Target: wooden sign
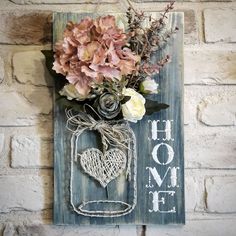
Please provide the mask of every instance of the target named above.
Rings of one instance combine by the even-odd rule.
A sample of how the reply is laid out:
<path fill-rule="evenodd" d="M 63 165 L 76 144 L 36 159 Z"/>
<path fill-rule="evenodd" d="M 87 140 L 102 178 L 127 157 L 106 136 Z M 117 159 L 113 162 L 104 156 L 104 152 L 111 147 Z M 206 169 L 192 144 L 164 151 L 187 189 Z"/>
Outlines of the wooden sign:
<path fill-rule="evenodd" d="M 131 177 L 129 182 L 123 172 L 116 179 L 111 173 L 107 174 L 111 180 L 108 184 L 100 180 L 106 187 L 104 188 L 83 170 L 78 160 L 71 159 L 71 151 L 80 153 L 89 147 L 99 147 L 99 133 L 88 131 L 84 131 L 77 139 L 73 139 L 72 133 L 65 128 L 66 121 L 65 110 L 59 104 L 55 94 L 54 112 L 54 223 L 61 225 L 68 224 L 91 225 L 107 224 L 111 225 L 132 224 L 138 225 L 153 224 L 167 224 L 172 223 L 183 224 L 185 220 L 184 195 L 184 156 L 183 123 L 183 13 L 170 13 L 167 26 L 173 28 L 178 25 L 179 31 L 162 50 L 163 55 L 170 54 L 171 62 L 155 78 L 160 88 L 160 93 L 156 95 L 151 95 L 153 99 L 171 106 L 167 109 L 146 117 L 137 123 L 130 124 L 136 136 L 137 159 L 133 158 L 131 162 Z M 66 23 L 70 20 L 77 22 L 89 14 L 69 13 L 54 13 L 54 23 L 53 27 L 54 43 L 62 38 L 63 33 Z M 154 61 L 162 57 L 162 55 L 155 55 Z M 122 16 L 118 14 L 117 19 L 122 21 Z M 152 13 L 154 18 L 158 13 Z"/>

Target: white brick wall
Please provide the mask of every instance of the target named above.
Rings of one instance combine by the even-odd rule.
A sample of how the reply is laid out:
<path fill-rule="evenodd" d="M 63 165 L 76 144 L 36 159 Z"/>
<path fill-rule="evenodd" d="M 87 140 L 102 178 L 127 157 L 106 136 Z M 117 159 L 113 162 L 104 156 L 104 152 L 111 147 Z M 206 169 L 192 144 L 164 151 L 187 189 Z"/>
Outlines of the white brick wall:
<path fill-rule="evenodd" d="M 4 140 L 5 142 L 4 138 L 4 134 L 2 133 L 0 133 L 0 155 L 3 151 L 4 147 Z"/>
<path fill-rule="evenodd" d="M 47 138 L 45 138 L 37 136 L 25 136 L 21 135 L 19 136 L 14 136 L 11 141 L 11 167 L 16 168 L 29 168 L 52 167 L 52 156 L 53 158 L 52 149 L 52 141 Z"/>
<path fill-rule="evenodd" d="M 215 168 L 219 169 L 224 168 L 229 169 L 236 168 L 235 148 L 236 146 L 235 131 L 235 127 L 210 127 L 212 128 L 202 126 L 199 128 L 188 126 L 185 129 L 185 166 L 188 168 Z"/>
<path fill-rule="evenodd" d="M 200 235 L 207 236 L 221 236 L 226 234 L 231 236 L 235 235 L 236 228 L 235 221 L 234 219 L 223 219 L 221 220 L 202 220 L 188 221 L 186 222 L 186 226 L 182 227 L 175 227 L 171 226 L 166 229 L 166 227 L 161 226 L 147 227 L 146 234 L 146 236 L 181 236 L 196 236 Z"/>
<path fill-rule="evenodd" d="M 0 83 L 3 81 L 5 73 L 4 64 L 4 62 L 1 56 L 0 57 Z"/>
<path fill-rule="evenodd" d="M 236 175 L 234 176 L 213 176 L 207 177 L 205 181 L 206 193 L 206 207 L 208 212 L 225 213 L 236 213 L 236 201 L 235 203 L 236 190 L 235 185 L 236 187 Z"/>
<path fill-rule="evenodd" d="M 235 19 L 236 11 L 235 9 L 206 9 L 204 12 L 205 33 L 205 39 L 207 43 L 222 42 L 236 42 L 236 23 Z"/>
<path fill-rule="evenodd" d="M 229 49 L 222 50 L 222 48 L 216 45 L 210 47 L 206 46 L 191 48 L 187 47 L 185 50 L 185 84 L 204 84 L 208 85 L 229 84 L 236 84 L 236 72 L 235 68 L 236 54 L 236 46 Z"/>
<path fill-rule="evenodd" d="M 36 44 L 49 43 L 51 35 L 51 16 L 50 12 L 42 11 L 32 11 L 24 10 L 24 11 L 13 8 L 12 10 L 8 11 L 1 9 L 0 28 L 1 33 L 0 36 L 0 42 L 8 44 Z"/>
<path fill-rule="evenodd" d="M 42 115 L 49 115 L 52 109 L 52 103 L 51 92 L 47 89 L 36 88 L 32 89 L 24 91 L 0 91 L 0 100 L 6 102 L 1 102 L 0 105 L 1 114 L 0 115 L 0 122 L 1 126 L 26 126 L 33 125 L 39 122 Z"/>
<path fill-rule="evenodd" d="M 46 4 L 44 3 L 49 4 L 65 4 L 72 3 L 70 4 L 77 3 L 79 2 L 77 0 L 13 0 L 11 1 L 17 4 Z M 117 0 L 101 0 L 101 3 L 112 3 L 117 2 Z M 86 3 L 86 0 L 81 0 L 80 3 Z M 89 2 L 96 2 L 96 0 L 92 0 Z"/>
<path fill-rule="evenodd" d="M 20 210 L 35 211 L 39 211 L 46 208 L 51 208 L 52 198 L 52 194 L 51 190 L 52 188 L 51 183 L 51 179 L 47 176 L 20 175 L 20 176 L 14 175 L 16 176 L 0 176 L 0 190 L 1 188 L 0 197 L 1 201 L 0 202 L 0 212 L 4 213 L 7 212 Z"/>
<path fill-rule="evenodd" d="M 165 236 L 219 236 L 223 235 L 234 236 L 236 231 L 236 111 L 236 71 L 235 67 L 236 55 L 236 1 L 186 1 L 176 3 L 176 10 L 185 12 L 185 46 L 184 50 L 185 62 L 185 155 L 186 177 L 185 175 L 187 221 L 185 226 L 157 226 L 77 227 L 61 227 L 52 225 L 52 199 L 53 193 L 52 146 L 52 79 L 45 68 L 44 59 L 39 50 L 51 48 L 51 11 L 94 11 L 97 7 L 93 4 L 74 4 L 76 0 L 0 0 L 1 9 L 0 16 L 0 122 L 0 235 L 9 236 L 37 235 L 42 236 L 67 236 L 82 235 L 97 236 L 101 235 L 114 236 L 152 236 L 156 235 Z M 108 3 L 99 5 L 98 12 L 123 11 L 127 3 L 115 4 L 116 0 L 101 0 Z M 160 2 L 153 3 L 146 1 L 135 0 L 134 6 L 147 11 L 162 10 L 166 3 Z"/>
<path fill-rule="evenodd" d="M 39 51 L 28 51 L 24 52 L 18 52 L 13 55 L 13 71 L 15 79 L 19 82 L 23 84 L 27 84 L 27 83 L 35 85 L 36 85 L 52 86 L 53 79 L 51 77 L 45 65 L 45 58 L 43 54 Z M 23 64 L 24 66 L 21 65 Z"/>

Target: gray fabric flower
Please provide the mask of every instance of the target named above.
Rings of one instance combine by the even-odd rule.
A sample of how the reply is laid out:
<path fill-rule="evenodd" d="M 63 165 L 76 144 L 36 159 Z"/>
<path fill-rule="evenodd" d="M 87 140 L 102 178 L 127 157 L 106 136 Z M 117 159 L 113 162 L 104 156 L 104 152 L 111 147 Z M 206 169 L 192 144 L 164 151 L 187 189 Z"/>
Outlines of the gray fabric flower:
<path fill-rule="evenodd" d="M 114 118 L 120 113 L 121 109 L 119 98 L 115 94 L 107 93 L 103 93 L 98 99 L 97 110 L 99 114 L 108 119 L 110 119 Z"/>

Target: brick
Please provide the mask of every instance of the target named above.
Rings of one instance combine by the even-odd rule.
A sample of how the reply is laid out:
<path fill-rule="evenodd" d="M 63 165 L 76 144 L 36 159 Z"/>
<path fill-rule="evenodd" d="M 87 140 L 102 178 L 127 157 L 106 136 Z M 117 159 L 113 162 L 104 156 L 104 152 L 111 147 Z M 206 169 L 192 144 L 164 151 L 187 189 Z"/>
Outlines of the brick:
<path fill-rule="evenodd" d="M 202 122 L 204 117 L 203 113 L 206 106 L 211 105 L 212 101 L 220 102 L 220 99 L 232 103 L 236 93 L 236 86 L 200 86 L 195 85 L 193 86 L 185 86 L 185 119 L 184 123 L 186 124 L 185 129 L 185 154 L 186 166 L 189 168 L 236 168 L 235 151 L 235 133 L 236 126 L 226 126 L 226 118 L 235 112 L 226 109 L 224 110 L 224 114 L 220 113 L 223 111 L 213 111 L 212 116 L 215 119 L 222 116 L 222 118 L 216 127 L 216 122 L 213 123 L 208 119 L 207 125 Z M 232 108 L 236 106 L 233 103 Z M 200 119 L 201 124 L 198 119 Z M 225 107 L 231 106 L 229 105 Z"/>
<path fill-rule="evenodd" d="M 193 114 L 196 113 L 196 105 L 191 103 L 193 102 L 188 98 L 186 93 L 185 92 L 185 96 L 186 98 L 184 100 L 184 125 L 190 125 L 188 124 L 194 123 L 194 122 L 195 116 L 194 118 Z"/>
<path fill-rule="evenodd" d="M 4 62 L 2 58 L 0 56 L 0 84 L 3 80 L 5 75 Z"/>
<path fill-rule="evenodd" d="M 4 228 L 2 235 L 3 236 L 15 236 L 15 232 L 16 233 L 14 225 L 11 223 L 7 223 Z"/>
<path fill-rule="evenodd" d="M 43 89 L 38 89 L 28 90 L 21 94 L 29 101 L 29 102 L 34 109 L 36 110 L 37 114 L 41 114 L 48 115 L 52 110 L 52 92 L 50 89 L 46 89 L 42 88 Z"/>
<path fill-rule="evenodd" d="M 236 86 L 205 86 L 195 85 L 193 86 L 186 86 L 184 91 L 185 105 L 187 110 L 185 110 L 185 124 L 196 124 L 200 122 L 208 126 L 235 126 L 234 118 L 235 108 L 235 104 L 232 104 L 235 98 L 236 90 Z M 190 114 L 187 113 L 190 112 Z"/>
<path fill-rule="evenodd" d="M 13 125 L 17 126 L 26 125 L 30 125 L 35 124 L 34 118 L 35 120 L 36 116 L 35 117 L 36 111 L 32 108 L 30 104 L 23 96 L 18 93 L 14 92 L 0 92 L 0 98 L 2 102 L 0 104 L 1 115 L 0 116 L 0 122 L 1 126 L 6 126 Z"/>
<path fill-rule="evenodd" d="M 185 208 L 187 213 L 200 212 L 204 211 L 205 204 L 204 201 L 204 196 L 205 192 L 204 185 L 204 178 L 205 174 L 202 170 L 190 169 L 186 169 L 185 172 Z"/>
<path fill-rule="evenodd" d="M 236 127 L 231 128 L 221 127 L 204 127 L 186 126 L 184 132 L 185 130 L 185 166 L 188 168 L 208 168 L 217 169 L 222 168 L 227 169 L 236 168 L 236 149 L 235 151 L 236 143 Z"/>
<path fill-rule="evenodd" d="M 236 72 L 235 67 L 236 55 L 236 51 L 226 50 L 211 50 L 204 48 L 195 50 L 187 49 L 184 51 L 185 65 L 184 72 L 185 84 L 208 84 L 212 85 L 225 84 L 236 84 Z"/>
<path fill-rule="evenodd" d="M 0 223 L 0 235 L 3 235 L 3 231 L 5 227 L 6 226 L 2 223 Z"/>
<path fill-rule="evenodd" d="M 139 226 L 136 226 L 136 230 L 137 234 L 136 236 L 144 236 L 145 230 L 145 226 L 141 225 L 137 225 Z"/>
<path fill-rule="evenodd" d="M 15 226 L 10 222 L 6 224 L 3 231 L 2 236 L 15 236 L 16 232 L 15 230 Z"/>
<path fill-rule="evenodd" d="M 3 151 L 4 145 L 5 137 L 4 139 L 4 134 L 2 133 L 0 133 L 0 155 Z"/>
<path fill-rule="evenodd" d="M 51 112 L 52 108 L 52 100 L 50 91 L 43 89 L 37 89 L 33 90 L 27 90 L 24 95 L 16 92 L 0 92 L 0 101 L 1 99 L 0 108 L 1 112 L 0 117 L 0 126 L 27 126 L 36 124 L 39 122 L 38 117 L 40 115 L 47 115 Z"/>
<path fill-rule="evenodd" d="M 77 4 L 88 3 L 88 1 L 86 0 L 80 0 L 78 3 L 78 0 L 10 0 L 13 2 L 17 4 Z M 100 3 L 114 3 L 118 1 L 119 0 L 101 0 Z M 97 3 L 97 0 L 90 0 L 89 3 Z"/>
<path fill-rule="evenodd" d="M 0 205 L 0 212 L 8 212 L 16 210 L 39 211 L 43 209 L 50 208 L 52 201 L 52 180 L 47 176 L 19 175 L 21 176 L 0 176 L 0 200 L 1 198 Z"/>
<path fill-rule="evenodd" d="M 205 40 L 207 43 L 224 42 L 229 43 L 236 42 L 236 10 L 234 9 L 208 9 L 204 11 L 204 24 L 205 36 Z"/>
<path fill-rule="evenodd" d="M 17 225 L 13 225 L 12 223 L 8 223 L 5 228 L 4 235 L 2 236 L 13 236 L 14 234 L 19 235 L 29 235 L 46 236 L 48 235 L 59 236 L 63 235 L 68 236 L 72 236 L 76 235 L 85 236 L 85 235 L 90 236 L 101 236 L 105 235 L 110 236 L 127 236 L 125 235 L 133 236 L 137 236 L 136 230 L 136 226 L 103 226 L 95 227 L 97 226 L 90 227 L 82 226 L 78 227 L 72 226 L 59 226 L 51 225 L 35 224 L 25 223 Z"/>
<path fill-rule="evenodd" d="M 130 226 L 126 225 L 128 226 L 119 226 L 118 230 L 119 230 L 117 234 L 117 236 L 128 236 L 126 235 L 133 236 L 137 236 L 137 231 L 135 226 Z"/>
<path fill-rule="evenodd" d="M 13 55 L 13 69 L 14 73 L 13 74 L 17 80 L 19 82 L 25 84 L 25 83 L 29 83 L 35 85 L 39 85 L 52 86 L 53 82 L 53 80 L 48 71 L 45 65 L 45 58 L 43 54 L 39 51 L 28 51 L 26 52 L 18 52 Z"/>
<path fill-rule="evenodd" d="M 21 225 L 17 227 L 16 228 L 17 232 L 19 232 L 19 235 L 31 235 L 46 236 L 48 235 L 59 236 L 63 235 L 68 236 L 80 235 L 81 236 L 104 236 L 102 235 L 111 236 L 122 236 L 122 234 L 120 234 L 119 229 L 120 228 L 112 226 L 86 227 L 64 226 L 44 225 Z M 132 234 L 129 236 L 137 236 L 133 234 Z M 135 229 L 135 226 L 132 227 Z M 129 229 L 127 232 L 129 233 Z"/>
<path fill-rule="evenodd" d="M 197 93 L 199 92 L 198 88 L 192 88 L 196 86 L 186 86 L 184 92 L 184 123 L 185 125 L 189 125 L 197 123 L 196 117 L 197 115 L 197 106 L 199 101 L 200 103 L 200 100 L 199 95 L 201 98 L 203 91 L 199 90 L 201 91 L 201 93 Z"/>
<path fill-rule="evenodd" d="M 1 18 L 0 19 L 0 42 L 10 44 L 43 44 L 51 42 L 51 34 L 52 28 L 51 19 L 52 15 L 51 12 L 44 11 L 14 10 L 8 11 L 0 11 Z"/>
<path fill-rule="evenodd" d="M 230 2 L 233 0 L 176 0 L 176 4 L 177 6 L 178 2 Z M 130 0 L 131 2 L 140 3 L 153 3 L 158 2 L 156 3 L 164 2 L 168 2 L 168 3 L 171 1 L 167 0 Z"/>
<path fill-rule="evenodd" d="M 196 44 L 198 41 L 198 36 L 197 32 L 196 19 L 194 10 L 183 10 L 184 14 L 184 40 L 185 44 Z"/>
<path fill-rule="evenodd" d="M 198 188 L 197 188 L 199 184 L 198 179 L 197 179 L 192 176 L 187 176 L 187 178 L 185 178 L 185 191 L 186 195 L 185 200 L 185 207 L 187 212 L 193 212 L 195 209 L 197 205 L 198 199 Z"/>
<path fill-rule="evenodd" d="M 235 213 L 236 211 L 236 203 L 235 199 L 236 193 L 236 176 L 214 176 L 206 178 L 205 182 L 206 192 L 207 192 L 206 197 L 206 207 L 208 212 L 223 213 Z"/>
<path fill-rule="evenodd" d="M 219 93 L 212 96 L 207 97 L 202 100 L 198 107 L 199 115 L 199 120 L 203 123 L 210 126 L 231 126 L 236 125 L 236 102 L 235 104 L 236 99 L 236 95 L 234 94 L 219 94 Z"/>
<path fill-rule="evenodd" d="M 219 236 L 226 235 L 231 236 L 235 235 L 236 228 L 236 224 L 235 223 L 236 219 L 235 218 L 231 219 L 222 219 L 224 218 L 217 220 L 207 220 L 209 219 L 201 220 L 187 221 L 185 225 L 181 227 L 177 226 L 171 226 L 173 227 L 168 226 L 163 227 L 159 226 L 147 226 L 146 232 L 145 236 L 188 236 L 192 235 L 197 236 Z"/>
<path fill-rule="evenodd" d="M 15 136 L 12 138 L 11 145 L 11 166 L 14 168 L 20 168 L 41 167 L 52 167 L 52 141 L 47 139 L 44 139 L 40 137 L 36 136 L 25 136 L 21 135 L 19 136 Z"/>

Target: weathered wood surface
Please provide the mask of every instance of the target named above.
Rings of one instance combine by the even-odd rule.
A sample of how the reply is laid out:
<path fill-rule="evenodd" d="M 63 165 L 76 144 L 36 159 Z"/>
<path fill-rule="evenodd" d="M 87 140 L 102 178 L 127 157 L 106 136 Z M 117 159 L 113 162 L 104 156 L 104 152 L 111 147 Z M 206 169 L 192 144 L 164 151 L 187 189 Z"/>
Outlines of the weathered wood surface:
<path fill-rule="evenodd" d="M 69 201 L 70 189 L 69 190 L 70 172 L 70 145 L 71 133 L 65 129 L 66 118 L 64 109 L 61 108 L 56 101 L 57 94 L 55 95 L 54 112 L 54 224 L 78 224 L 82 225 L 97 224 L 137 224 L 135 225 L 152 224 L 185 223 L 184 194 L 184 169 L 183 124 L 183 13 L 171 13 L 169 16 L 169 21 L 168 25 L 172 27 L 179 26 L 179 31 L 175 36 L 162 51 L 163 55 L 167 54 L 171 55 L 171 61 L 160 74 L 155 76 L 160 88 L 160 93 L 152 96 L 159 101 L 171 105 L 168 109 L 144 118 L 142 121 L 131 125 L 137 137 L 137 151 L 138 155 L 137 168 L 137 205 L 133 212 L 125 216 L 110 218 L 87 217 L 79 215 L 72 211 Z M 83 172 L 79 165 L 75 165 L 73 169 L 75 182 L 73 188 L 74 201 L 80 203 L 84 200 L 107 199 L 107 192 L 95 181 Z M 70 20 L 76 22 L 83 18 L 89 14 L 65 13 L 54 13 L 53 31 L 54 43 L 61 39 L 66 23 Z M 127 183 L 123 184 L 126 181 L 123 174 L 118 179 L 111 182 L 108 186 L 108 199 L 121 199 L 125 201 L 129 201 L 128 195 L 132 195 L 133 190 Z M 164 133 L 159 133 L 161 140 L 150 140 L 150 120 L 173 120 L 171 133 L 174 140 L 167 141 L 163 141 Z M 178 167 L 177 176 L 178 187 L 168 188 L 170 184 L 170 177 L 169 173 L 159 188 L 152 175 L 150 177 L 154 188 L 147 188 L 149 177 L 149 171 L 145 167 L 155 167 L 161 178 L 163 178 L 166 172 L 168 167 Z M 174 158 L 169 165 L 160 165 L 153 160 L 152 153 L 154 146 L 161 143 L 166 143 L 172 147 L 175 153 Z M 152 203 L 153 195 L 149 191 L 168 191 L 175 190 L 175 196 L 169 196 L 165 195 L 165 204 L 160 204 L 161 210 L 170 210 L 174 205 L 176 208 L 176 213 L 171 213 L 149 212 L 153 207 Z M 83 150 L 89 147 L 97 146 L 97 136 L 90 132 L 84 134 L 79 141 L 79 147 Z M 161 162 L 167 162 L 167 151 L 164 149 L 158 152 L 158 157 Z M 123 22 L 123 18 L 119 14 L 118 19 Z M 159 124 L 158 128 L 163 130 L 164 126 Z M 163 56 L 157 55 L 154 60 Z M 158 13 L 153 13 L 154 17 Z"/>

